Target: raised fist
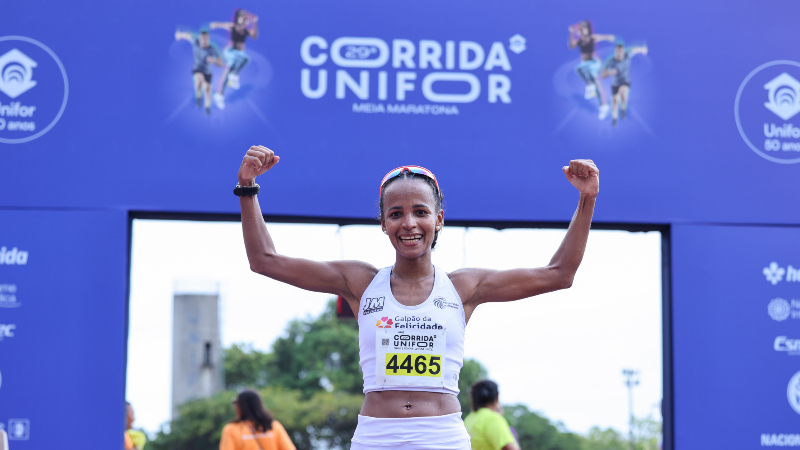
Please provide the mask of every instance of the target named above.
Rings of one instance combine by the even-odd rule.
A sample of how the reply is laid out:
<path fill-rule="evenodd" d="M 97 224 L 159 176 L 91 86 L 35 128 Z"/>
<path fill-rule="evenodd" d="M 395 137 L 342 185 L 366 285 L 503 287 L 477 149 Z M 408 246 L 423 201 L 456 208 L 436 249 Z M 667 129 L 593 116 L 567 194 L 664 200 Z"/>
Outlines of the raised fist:
<path fill-rule="evenodd" d="M 599 191 L 599 170 L 592 160 L 571 160 L 569 165 L 562 168 L 563 172 L 572 185 L 576 187 L 581 194 L 592 195 L 597 195 Z"/>
<path fill-rule="evenodd" d="M 256 177 L 263 174 L 269 170 L 279 162 L 280 157 L 275 155 L 273 151 L 263 146 L 251 146 L 244 157 L 238 173 L 239 184 L 243 186 L 249 186 L 254 184 Z"/>

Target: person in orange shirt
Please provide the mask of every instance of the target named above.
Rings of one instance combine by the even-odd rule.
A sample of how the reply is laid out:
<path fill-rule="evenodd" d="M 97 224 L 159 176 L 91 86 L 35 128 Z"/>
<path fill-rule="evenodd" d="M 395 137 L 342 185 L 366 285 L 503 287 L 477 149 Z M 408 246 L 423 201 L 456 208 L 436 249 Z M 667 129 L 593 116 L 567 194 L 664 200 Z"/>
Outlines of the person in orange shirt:
<path fill-rule="evenodd" d="M 264 407 L 260 396 L 257 392 L 250 390 L 243 390 L 232 402 L 235 409 L 237 418 L 224 427 L 220 443 L 219 450 L 297 450 L 283 427 Z"/>

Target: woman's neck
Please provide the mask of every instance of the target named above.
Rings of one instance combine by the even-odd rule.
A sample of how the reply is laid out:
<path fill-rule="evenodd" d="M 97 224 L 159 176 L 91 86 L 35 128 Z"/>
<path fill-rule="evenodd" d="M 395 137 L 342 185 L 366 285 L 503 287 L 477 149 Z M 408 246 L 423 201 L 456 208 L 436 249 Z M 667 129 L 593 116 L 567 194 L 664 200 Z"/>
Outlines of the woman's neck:
<path fill-rule="evenodd" d="M 412 282 L 416 281 L 420 281 L 430 276 L 434 273 L 434 267 L 431 262 L 430 253 L 426 253 L 424 256 L 412 260 L 403 258 L 399 255 L 397 255 L 395 264 L 393 270 L 392 270 L 394 277 L 399 278 L 400 280 Z"/>

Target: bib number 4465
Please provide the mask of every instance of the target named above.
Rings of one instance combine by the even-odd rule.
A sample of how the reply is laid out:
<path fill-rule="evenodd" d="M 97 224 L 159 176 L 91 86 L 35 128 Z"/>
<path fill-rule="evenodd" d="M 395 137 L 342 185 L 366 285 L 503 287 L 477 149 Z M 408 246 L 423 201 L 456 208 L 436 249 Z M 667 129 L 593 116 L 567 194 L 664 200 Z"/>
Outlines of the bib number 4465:
<path fill-rule="evenodd" d="M 386 375 L 420 376 L 437 377 L 441 376 L 441 355 L 426 355 L 407 353 L 386 353 Z"/>

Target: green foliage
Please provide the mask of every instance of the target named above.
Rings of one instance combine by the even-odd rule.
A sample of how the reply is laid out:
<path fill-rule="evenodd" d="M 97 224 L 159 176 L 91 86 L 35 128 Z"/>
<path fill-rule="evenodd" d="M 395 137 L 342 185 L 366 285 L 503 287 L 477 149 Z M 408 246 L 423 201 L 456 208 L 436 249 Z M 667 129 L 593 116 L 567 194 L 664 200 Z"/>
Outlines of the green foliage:
<path fill-rule="evenodd" d="M 171 421 L 168 432 L 163 429 L 158 432 L 154 440 L 147 444 L 148 450 L 214 450 L 218 449 L 222 426 L 236 416 L 230 399 L 236 394 L 229 391 L 224 391 L 211 398 L 191 401 L 185 403 L 179 407 L 180 415 Z"/>
<path fill-rule="evenodd" d="M 342 448 L 349 443 L 357 424 L 357 417 L 364 396 L 350 394 L 319 391 L 305 401 L 301 392 L 273 387 L 267 387 L 259 391 L 266 406 L 284 427 L 299 450 L 304 450 L 319 447 L 333 449 Z M 149 450 L 218 450 L 223 426 L 236 417 L 230 399 L 236 395 L 236 391 L 224 391 L 211 398 L 191 401 L 180 406 L 180 416 L 171 422 L 169 432 L 163 429 L 157 433 L 156 438 L 147 445 Z"/>
<path fill-rule="evenodd" d="M 225 352 L 224 368 L 225 372 L 225 388 L 229 390 L 236 390 L 248 387 L 253 388 L 261 388 L 268 384 L 269 375 L 268 368 L 274 358 L 273 354 L 261 352 L 252 348 L 252 345 L 243 345 L 233 344 L 231 348 L 227 349 Z"/>
<path fill-rule="evenodd" d="M 460 372 L 458 384 L 459 390 L 458 399 L 461 405 L 462 417 L 466 418 L 471 410 L 470 405 L 469 390 L 472 384 L 479 380 L 487 377 L 487 370 L 481 363 L 474 359 L 466 358 Z"/>
<path fill-rule="evenodd" d="M 362 392 L 362 379 L 359 361 L 358 329 L 355 321 L 337 320 L 335 301 L 331 301 L 323 314 L 315 320 L 310 321 L 296 320 L 291 322 L 287 329 L 287 336 L 277 339 L 273 345 L 273 359 L 267 364 L 268 384 L 301 391 L 305 398 L 309 398 L 322 388 L 332 391 L 357 394 Z"/>
<path fill-rule="evenodd" d="M 650 417 L 642 419 L 634 418 L 634 438 L 636 450 L 658 450 L 658 442 L 662 432 L 662 423 Z"/>
<path fill-rule="evenodd" d="M 548 419 L 528 409 L 524 404 L 504 406 L 504 416 L 517 432 L 521 450 L 583 450 L 582 446 L 584 438 L 579 435 L 565 431 L 560 423 L 554 424 Z"/>
<path fill-rule="evenodd" d="M 592 427 L 587 435 L 584 450 L 630 450 L 630 445 L 626 439 L 616 430 L 609 428 L 604 430 L 598 427 Z"/>

